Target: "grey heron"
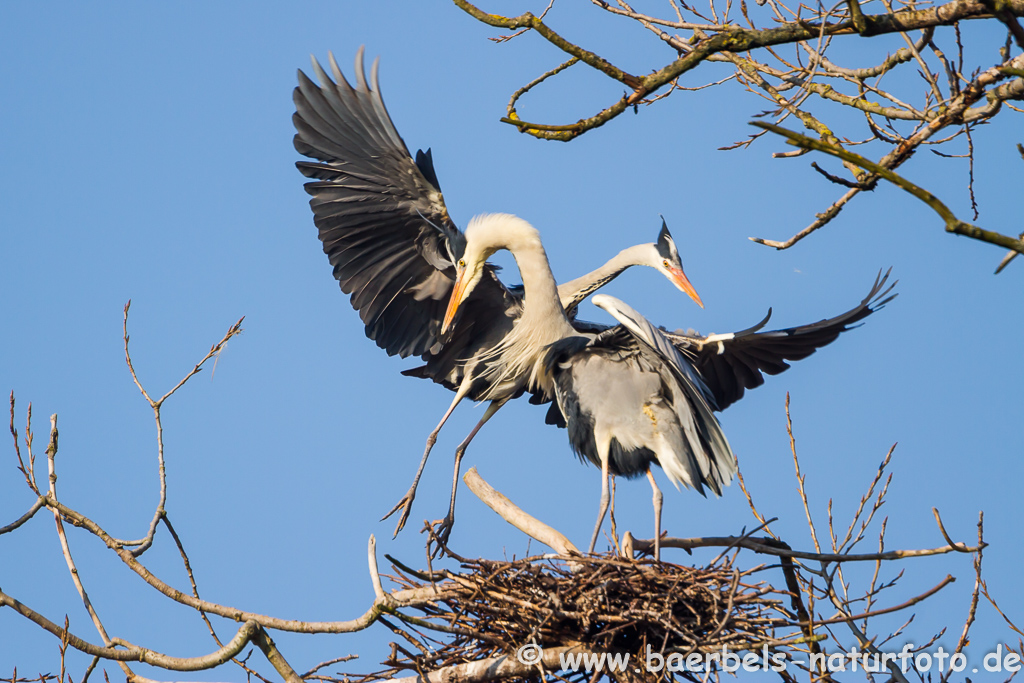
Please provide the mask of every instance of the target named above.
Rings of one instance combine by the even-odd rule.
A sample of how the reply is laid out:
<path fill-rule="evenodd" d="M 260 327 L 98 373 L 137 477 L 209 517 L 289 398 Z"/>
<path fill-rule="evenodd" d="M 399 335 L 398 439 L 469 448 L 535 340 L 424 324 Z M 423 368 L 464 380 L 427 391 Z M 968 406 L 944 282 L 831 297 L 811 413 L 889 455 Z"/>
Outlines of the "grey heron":
<path fill-rule="evenodd" d="M 364 322 L 366 335 L 390 355 L 419 355 L 426 363 L 402 374 L 434 380 L 457 393 L 428 440 L 411 488 L 385 518 L 402 509 L 394 534 L 406 523 L 427 458 L 443 425 L 463 398 L 492 401 L 482 418 L 458 448 L 450 508 L 440 530 L 445 538 L 452 524 L 459 463 L 471 439 L 506 401 L 522 393 L 521 389 L 510 392 L 492 386 L 489 351 L 502 344 L 523 311 L 523 294 L 500 283 L 493 265 L 483 267 L 477 294 L 460 322 L 442 335 L 442 319 L 455 282 L 455 264 L 465 248 L 465 237 L 451 220 L 434 170 L 430 150 L 412 157 L 387 112 L 378 85 L 376 61 L 368 85 L 361 48 L 356 57 L 356 86 L 349 85 L 331 54 L 332 79 L 314 58 L 313 65 L 319 87 L 300 70 L 294 96 L 295 149 L 315 161 L 298 161 L 297 168 L 312 181 L 305 184 L 319 237 L 341 287 Z M 585 297 L 633 265 L 653 266 L 679 288 L 701 303 L 683 271 L 676 245 L 663 221 L 657 242 L 627 248 L 598 269 L 557 288 L 557 306 L 572 313 Z M 464 359 L 476 357 L 481 359 L 467 364 Z"/>
<path fill-rule="evenodd" d="M 736 473 L 735 457 L 713 412 L 721 410 L 764 381 L 762 373 L 777 374 L 789 367 L 787 361 L 806 357 L 891 300 L 881 273 L 862 304 L 837 317 L 797 328 L 761 333 L 771 314 L 755 326 L 737 333 L 716 335 L 672 334 L 659 330 L 629 306 L 607 295 L 594 296 L 593 301 L 621 323 L 598 332 L 581 332 L 572 325 L 558 299 L 555 285 L 538 232 L 524 220 L 503 213 L 474 217 L 467 228 L 465 254 L 456 264 L 456 280 L 442 330 L 450 324 L 462 306 L 474 303 L 473 290 L 484 280 L 486 259 L 501 248 L 510 251 L 520 269 L 526 293 L 522 314 L 500 343 L 468 362 L 487 361 L 492 401 L 523 389 L 555 398 L 548 421 L 567 425 L 571 447 L 577 454 L 602 468 L 601 504 L 590 547 L 592 553 L 609 503 L 608 476 L 647 476 L 654 491 L 656 557 L 660 549 L 661 494 L 650 467 L 659 464 L 674 485 L 692 487 L 703 494 L 705 486 L 718 496 Z"/>

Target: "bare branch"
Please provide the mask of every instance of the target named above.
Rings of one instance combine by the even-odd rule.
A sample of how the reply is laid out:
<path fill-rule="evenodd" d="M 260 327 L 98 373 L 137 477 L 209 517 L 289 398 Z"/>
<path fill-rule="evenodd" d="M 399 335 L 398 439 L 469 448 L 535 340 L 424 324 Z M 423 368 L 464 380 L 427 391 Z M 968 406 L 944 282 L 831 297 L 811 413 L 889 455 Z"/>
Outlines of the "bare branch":
<path fill-rule="evenodd" d="M 851 152 L 827 144 L 771 124 L 760 122 L 751 122 L 752 125 L 768 130 L 787 138 L 789 143 L 799 147 L 821 151 L 857 165 L 893 183 L 919 199 L 935 211 L 944 221 L 948 232 L 1009 248 L 1020 253 L 1024 253 L 1024 240 L 1014 238 L 998 233 L 986 230 L 959 220 L 946 205 L 929 192 L 912 183 L 881 165 Z"/>
<path fill-rule="evenodd" d="M 787 249 L 817 230 L 823 227 L 834 218 L 851 199 L 861 192 L 861 188 L 854 188 L 849 190 L 826 210 L 816 215 L 815 221 L 786 241 L 777 241 L 756 237 L 749 237 L 751 241 L 781 250 Z"/>
<path fill-rule="evenodd" d="M 117 543 L 123 546 L 137 546 L 132 552 L 137 558 L 150 548 L 153 542 L 158 524 L 165 513 L 167 491 L 166 482 L 166 469 L 164 453 L 163 427 L 161 413 L 162 404 L 196 374 L 201 371 L 203 365 L 211 359 L 217 357 L 230 339 L 242 332 L 241 324 L 244 320 L 244 316 L 234 323 L 220 340 L 212 346 L 205 356 L 171 389 L 159 399 L 154 401 L 147 392 L 138 378 L 134 368 L 129 350 L 128 317 L 131 301 L 129 300 L 124 307 L 123 316 L 123 338 L 125 359 L 134 382 L 153 410 L 157 431 L 157 449 L 160 492 L 157 506 L 145 537 L 137 540 L 129 540 L 117 539 Z"/>
<path fill-rule="evenodd" d="M 542 658 L 535 664 L 524 664 L 515 659 L 505 655 L 448 667 L 431 672 L 425 676 L 419 675 L 411 677 L 393 679 L 393 683 L 450 683 L 454 681 L 461 683 L 476 683 L 513 678 L 523 678 L 545 670 L 559 670 L 561 657 L 567 654 L 590 653 L 589 649 L 579 646 L 566 646 L 558 648 L 544 648 Z"/>
<path fill-rule="evenodd" d="M 48 497 L 48 506 L 99 538 L 132 570 L 158 591 L 174 601 L 192 608 L 239 622 L 254 620 L 264 627 L 278 630 L 305 633 L 345 633 L 363 630 L 373 624 L 381 614 L 393 612 L 397 607 L 417 604 L 436 598 L 438 594 L 432 590 L 395 591 L 385 596 L 385 600 L 376 600 L 362 616 L 346 621 L 324 621 L 315 622 L 283 619 L 249 612 L 199 599 L 169 586 L 140 563 L 131 552 L 122 546 L 97 524 L 89 518 L 57 501 Z"/>
<path fill-rule="evenodd" d="M 555 46 L 632 89 L 632 93 L 623 97 L 597 114 L 566 125 L 551 125 L 527 122 L 509 118 L 503 120 L 519 127 L 520 131 L 542 139 L 568 141 L 611 120 L 646 95 L 654 92 L 713 57 L 728 53 L 737 54 L 756 49 L 853 33 L 868 36 L 928 29 L 974 18 L 991 17 L 991 11 L 982 0 L 954 0 L 934 8 L 920 10 L 912 9 L 877 15 L 861 15 L 858 28 L 852 19 L 836 23 L 795 21 L 770 29 L 743 29 L 731 24 L 719 22 L 713 27 L 718 33 L 696 40 L 691 50 L 669 64 L 644 77 L 636 77 L 621 70 L 595 54 L 568 41 L 528 11 L 518 17 L 507 17 L 486 13 L 465 0 L 454 0 L 456 5 L 479 21 L 495 27 L 511 29 L 528 28 L 535 30 Z M 999 0 L 1012 16 L 1024 16 L 1024 0 Z M 909 43 L 908 48 L 913 54 L 916 43 Z"/>
<path fill-rule="evenodd" d="M 0 528 L 0 535 L 11 532 L 18 528 L 34 516 L 45 504 L 46 498 L 40 495 L 37 499 L 25 514 L 13 522 Z"/>
<path fill-rule="evenodd" d="M 284 679 L 288 683 L 303 683 L 301 678 L 288 663 L 278 649 L 273 641 L 263 628 L 257 628 L 252 635 L 252 640 L 261 650 L 267 659 Z"/>
<path fill-rule="evenodd" d="M 102 647 L 88 642 L 62 628 L 7 594 L 0 590 L 0 606 L 9 607 L 50 633 L 65 640 L 74 649 L 93 656 L 121 663 L 136 661 L 175 671 L 197 671 L 213 668 L 225 662 L 243 649 L 253 638 L 254 634 L 262 631 L 257 621 L 249 621 L 241 627 L 234 638 L 225 646 L 210 654 L 193 658 L 177 658 L 137 646 L 129 645 L 122 649 L 115 647 Z"/>
<path fill-rule="evenodd" d="M 978 526 L 978 550 L 975 554 L 974 562 L 975 574 L 975 584 L 973 589 L 967 617 L 964 623 L 963 629 L 953 653 L 962 653 L 969 641 L 969 632 L 975 620 L 979 600 L 979 596 L 982 585 L 982 570 L 983 548 L 985 544 L 983 538 L 983 513 L 979 513 Z M 948 671 L 941 678 L 942 683 L 948 681 L 952 671 Z M 938 521 L 938 511 L 933 508 L 935 515 Z"/>
<path fill-rule="evenodd" d="M 580 555 L 579 551 L 563 534 L 524 512 L 503 495 L 491 487 L 478 473 L 474 466 L 462 478 L 473 493 L 507 522 L 532 538 L 550 547 L 561 555 Z"/>
<path fill-rule="evenodd" d="M 22 473 L 29 488 L 37 495 L 41 495 L 35 480 L 34 473 L 34 458 L 30 455 L 30 463 L 27 468 L 22 458 L 17 430 L 14 425 L 15 411 L 15 398 L 13 390 L 9 399 L 9 412 L 10 418 L 9 431 L 12 436 L 16 456 L 18 463 L 17 467 L 18 471 Z M 31 431 L 31 404 L 29 404 L 27 415 L 28 426 L 27 433 L 30 437 Z"/>
<path fill-rule="evenodd" d="M 839 617 L 826 620 L 821 620 L 814 622 L 818 625 L 823 625 L 843 623 L 850 623 L 873 616 L 877 616 L 900 611 L 919 603 L 932 596 L 951 583 L 955 582 L 955 577 L 947 575 L 941 582 L 929 590 L 910 599 L 900 604 L 891 607 L 853 615 Z"/>
<path fill-rule="evenodd" d="M 371 533 L 368 543 L 368 557 L 369 571 L 375 594 L 377 600 L 383 601 L 387 598 L 381 582 L 375 554 L 376 543 L 375 538 Z"/>
<path fill-rule="evenodd" d="M 687 550 L 703 547 L 741 547 L 758 553 L 780 557 L 822 562 L 841 562 L 890 561 L 946 554 L 953 552 L 977 553 L 982 547 L 969 547 L 961 543 L 932 548 L 909 550 L 895 550 L 878 553 L 824 553 L 793 550 L 773 539 L 767 538 L 758 539 L 741 536 L 725 536 L 727 537 L 664 538 L 660 541 L 662 548 L 677 548 Z M 633 548 L 639 552 L 649 552 L 653 547 L 653 539 L 640 539 L 632 538 Z"/>
<path fill-rule="evenodd" d="M 48 505 L 52 510 L 61 547 L 70 575 L 83 603 L 104 643 L 108 648 L 112 643 L 105 628 L 86 591 L 71 553 L 60 512 L 52 505 Z M 55 463 L 58 447 L 57 414 L 52 414 L 51 419 L 50 439 L 46 452 L 47 456 L 49 479 L 49 492 L 46 500 L 56 503 L 57 499 L 56 487 L 57 477 Z M 123 661 L 118 664 L 130 679 L 135 675 Z"/>
<path fill-rule="evenodd" d="M 168 532 L 171 536 L 179 552 L 190 583 L 192 595 L 199 600 L 198 588 L 188 555 L 168 515 L 164 514 L 161 519 Z M 199 610 L 200 616 L 218 647 L 223 647 L 223 643 L 218 636 L 213 626 L 205 612 Z M 233 662 L 243 669 L 248 674 L 256 677 L 265 683 L 271 683 L 258 672 L 249 667 L 244 661 L 237 658 L 232 658 Z"/>

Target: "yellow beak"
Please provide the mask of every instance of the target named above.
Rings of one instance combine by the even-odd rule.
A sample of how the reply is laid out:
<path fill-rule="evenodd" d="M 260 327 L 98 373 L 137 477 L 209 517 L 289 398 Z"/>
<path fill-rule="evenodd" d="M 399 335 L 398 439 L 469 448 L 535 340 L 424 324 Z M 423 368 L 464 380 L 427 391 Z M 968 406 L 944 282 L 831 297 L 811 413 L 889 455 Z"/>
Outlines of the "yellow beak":
<path fill-rule="evenodd" d="M 467 270 L 463 269 L 457 272 L 457 276 L 442 325 L 441 330 L 441 334 L 446 333 L 455 316 L 460 305 L 467 280 L 465 276 Z"/>
<path fill-rule="evenodd" d="M 702 301 L 695 289 L 688 279 L 683 270 L 674 268 L 668 268 L 673 281 L 676 286 L 687 294 L 702 308 L 704 308 Z"/>

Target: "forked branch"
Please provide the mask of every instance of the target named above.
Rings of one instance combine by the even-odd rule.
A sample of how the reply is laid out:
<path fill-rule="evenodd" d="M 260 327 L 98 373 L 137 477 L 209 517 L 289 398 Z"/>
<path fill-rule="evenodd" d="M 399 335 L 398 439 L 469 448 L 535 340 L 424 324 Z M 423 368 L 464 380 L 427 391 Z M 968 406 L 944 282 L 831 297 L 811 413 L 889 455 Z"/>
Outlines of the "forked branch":
<path fill-rule="evenodd" d="M 123 346 L 126 363 L 133 381 L 153 410 L 157 433 L 157 452 L 160 492 L 157 506 L 145 537 L 137 540 L 127 540 L 117 539 L 117 543 L 123 546 L 135 546 L 133 553 L 137 558 L 151 547 L 160 520 L 164 514 L 167 494 L 163 431 L 161 411 L 163 403 L 183 386 L 192 377 L 201 371 L 205 363 L 219 355 L 224 349 L 229 340 L 243 331 L 241 327 L 244 316 L 234 323 L 220 340 L 214 344 L 202 359 L 172 388 L 157 400 L 153 400 L 140 381 L 134 367 L 129 349 L 128 318 L 131 301 L 129 300 L 123 309 Z"/>
<path fill-rule="evenodd" d="M 823 152 L 854 164 L 894 184 L 917 198 L 926 204 L 942 218 L 947 232 L 1008 248 L 1018 253 L 1024 253 L 1024 240 L 984 229 L 961 220 L 940 200 L 931 193 L 881 165 L 857 154 L 778 126 L 762 122 L 751 122 L 751 125 L 770 131 L 786 138 L 788 144 L 805 149 Z"/>

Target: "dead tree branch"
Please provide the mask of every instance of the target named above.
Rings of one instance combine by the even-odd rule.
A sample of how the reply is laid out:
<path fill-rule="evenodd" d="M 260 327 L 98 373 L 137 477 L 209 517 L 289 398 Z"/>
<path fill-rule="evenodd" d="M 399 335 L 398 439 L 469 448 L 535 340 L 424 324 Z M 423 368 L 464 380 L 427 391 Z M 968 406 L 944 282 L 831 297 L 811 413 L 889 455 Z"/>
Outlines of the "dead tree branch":
<path fill-rule="evenodd" d="M 967 156 L 967 189 L 977 214 L 974 190 L 975 147 L 971 132 L 976 124 L 988 122 L 1003 112 L 1005 103 L 1024 100 L 1024 53 L 1011 54 L 1013 44 L 968 47 L 975 62 L 966 66 L 960 27 L 963 22 L 1002 22 L 1022 51 L 1024 0 L 951 0 L 923 8 L 909 0 L 883 1 L 885 11 L 869 15 L 857 0 L 841 2 L 832 7 L 799 4 L 795 9 L 773 0 L 760 0 L 754 5 L 739 3 L 743 20 L 730 19 L 732 0 L 709 0 L 710 18 L 687 3 L 669 2 L 674 16 L 657 16 L 636 10 L 624 1 L 591 0 L 596 11 L 642 27 L 668 50 L 664 58 L 632 73 L 586 47 L 588 39 L 580 25 L 556 31 L 555 11 L 538 17 L 528 11 L 514 18 L 486 12 L 467 0 L 453 0 L 461 10 L 490 27 L 513 31 L 512 38 L 534 33 L 570 58 L 514 92 L 502 121 L 531 136 L 546 140 L 570 141 L 643 104 L 650 105 L 679 93 L 709 87 L 694 85 L 706 81 L 716 87 L 735 81 L 757 98 L 770 103 L 770 109 L 754 115 L 772 117 L 774 126 L 793 116 L 828 148 L 844 152 L 852 145 L 884 146 L 887 151 L 871 163 L 892 173 L 924 145 L 943 146 L 962 136 L 967 142 L 967 154 L 944 154 L 948 158 Z M 580 62 L 628 89 L 606 102 L 605 107 L 570 123 L 540 122 L 518 112 L 520 97 L 546 81 L 546 92 L 559 92 L 567 67 Z M 881 175 L 839 153 L 850 179 L 818 169 L 831 182 L 846 186 L 844 193 L 815 215 L 812 222 L 785 240 L 751 237 L 754 242 L 786 250 L 834 220 L 853 199 L 874 188 Z M 1024 237 L 1016 239 L 959 220 L 905 182 L 899 186 L 921 198 L 941 214 L 949 232 L 1011 248 L 1016 255 Z M 906 45 L 879 60 L 869 38 L 897 33 Z M 855 36 L 864 56 L 838 58 L 829 54 L 833 45 L 850 42 Z M 732 65 L 732 74 L 707 79 L 697 75 L 711 63 Z M 836 115 L 836 106 L 862 114 L 862 125 Z M 719 148 L 732 151 L 749 146 L 759 135 Z M 917 69 L 902 80 L 888 74 Z M 780 159 L 794 154 L 775 154 Z"/>
<path fill-rule="evenodd" d="M 947 232 L 1005 247 L 1019 253 L 1024 253 L 1024 240 L 983 229 L 958 219 L 947 206 L 931 193 L 914 184 L 885 167 L 856 154 L 777 126 L 761 122 L 751 122 L 751 125 L 770 131 L 786 138 L 788 143 L 801 148 L 819 151 L 832 155 L 861 167 L 875 175 L 889 181 L 922 201 L 937 213 L 943 220 Z"/>

